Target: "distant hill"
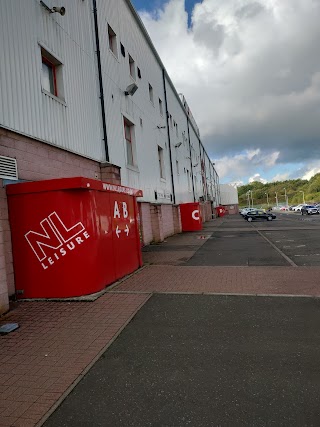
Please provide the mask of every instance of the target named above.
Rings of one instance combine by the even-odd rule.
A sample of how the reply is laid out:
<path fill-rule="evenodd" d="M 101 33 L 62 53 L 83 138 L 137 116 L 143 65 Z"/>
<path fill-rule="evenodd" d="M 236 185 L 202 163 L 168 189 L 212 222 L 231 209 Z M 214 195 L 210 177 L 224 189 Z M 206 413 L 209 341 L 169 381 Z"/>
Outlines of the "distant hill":
<path fill-rule="evenodd" d="M 297 180 L 288 180 L 280 182 L 275 182 L 264 184 L 260 182 L 253 182 L 249 184 L 238 187 L 239 206 L 248 206 L 247 194 L 250 189 L 252 191 L 253 203 L 254 206 L 267 206 L 267 193 L 270 207 L 276 205 L 276 192 L 278 199 L 278 205 L 285 205 L 285 188 L 288 198 L 288 204 L 293 205 L 303 203 L 303 195 L 302 190 L 304 193 L 304 198 L 306 203 L 320 202 L 320 173 L 318 173 L 309 180 L 295 179 Z"/>

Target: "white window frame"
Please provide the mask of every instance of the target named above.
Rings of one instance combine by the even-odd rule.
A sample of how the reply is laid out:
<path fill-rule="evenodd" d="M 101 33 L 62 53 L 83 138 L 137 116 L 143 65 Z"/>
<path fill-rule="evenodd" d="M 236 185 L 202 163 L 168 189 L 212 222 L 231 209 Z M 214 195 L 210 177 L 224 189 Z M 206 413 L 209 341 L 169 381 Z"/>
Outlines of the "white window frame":
<path fill-rule="evenodd" d="M 159 97 L 159 107 L 160 115 L 163 116 L 163 104 L 161 99 Z"/>
<path fill-rule="evenodd" d="M 164 151 L 162 147 L 158 145 L 158 160 L 159 166 L 160 178 L 164 180 L 165 180 L 165 173 L 164 156 Z"/>
<path fill-rule="evenodd" d="M 43 93 L 52 97 L 63 103 L 65 102 L 64 94 L 63 75 L 63 65 L 61 61 L 51 53 L 39 44 L 41 53 L 41 87 Z M 50 88 L 45 84 L 44 75 L 44 67 L 52 72 L 52 86 L 50 83 Z"/>
<path fill-rule="evenodd" d="M 108 23 L 108 37 L 109 49 L 116 58 L 118 58 L 117 39 L 116 33 L 114 31 L 110 25 Z"/>
<path fill-rule="evenodd" d="M 150 101 L 152 104 L 153 105 L 154 105 L 154 101 L 153 88 L 151 84 L 149 82 L 149 97 Z"/>
<path fill-rule="evenodd" d="M 129 59 L 129 69 L 130 75 L 133 80 L 136 80 L 136 76 L 135 63 L 134 59 L 132 58 L 130 54 L 128 55 Z"/>

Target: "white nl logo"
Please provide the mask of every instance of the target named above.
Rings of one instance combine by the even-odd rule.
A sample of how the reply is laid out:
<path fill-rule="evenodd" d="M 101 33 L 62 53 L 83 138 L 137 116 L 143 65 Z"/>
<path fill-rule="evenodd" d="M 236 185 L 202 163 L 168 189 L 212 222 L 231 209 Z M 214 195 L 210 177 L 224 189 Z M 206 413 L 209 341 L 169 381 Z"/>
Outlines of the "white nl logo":
<path fill-rule="evenodd" d="M 40 225 L 44 233 L 43 234 L 32 231 L 26 232 L 25 237 L 44 270 L 53 265 L 84 242 L 86 240 L 90 237 L 83 224 L 79 222 L 68 229 L 56 212 L 52 212 L 49 216 L 41 221 Z"/>

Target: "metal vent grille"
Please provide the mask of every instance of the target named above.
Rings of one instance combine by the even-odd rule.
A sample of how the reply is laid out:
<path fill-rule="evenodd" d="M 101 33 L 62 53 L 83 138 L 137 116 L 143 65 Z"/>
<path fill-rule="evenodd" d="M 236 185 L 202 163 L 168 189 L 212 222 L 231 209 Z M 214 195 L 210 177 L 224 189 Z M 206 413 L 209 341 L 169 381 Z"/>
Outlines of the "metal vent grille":
<path fill-rule="evenodd" d="M 16 159 L 8 157 L 2 156 L 0 156 L 0 178 L 5 179 L 17 180 L 18 178 L 17 164 Z"/>

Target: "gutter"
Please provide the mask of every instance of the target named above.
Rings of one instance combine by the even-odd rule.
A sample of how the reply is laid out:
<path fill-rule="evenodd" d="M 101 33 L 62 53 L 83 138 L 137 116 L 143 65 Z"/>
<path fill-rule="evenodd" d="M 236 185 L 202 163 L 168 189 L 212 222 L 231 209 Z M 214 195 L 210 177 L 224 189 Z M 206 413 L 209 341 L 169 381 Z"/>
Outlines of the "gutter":
<path fill-rule="evenodd" d="M 96 48 L 97 60 L 98 70 L 99 84 L 100 92 L 101 114 L 102 118 L 103 138 L 105 149 L 106 162 L 109 162 L 109 157 L 108 140 L 107 135 L 106 120 L 104 100 L 104 94 L 103 85 L 102 72 L 101 61 L 100 48 L 99 33 L 97 13 L 97 9 L 96 0 L 92 0 L 93 2 L 94 27 L 95 32 Z"/>
<path fill-rule="evenodd" d="M 167 133 L 169 149 L 170 162 L 171 176 L 172 187 L 173 197 L 173 204 L 176 204 L 176 199 L 174 181 L 173 166 L 172 161 L 171 140 L 170 135 L 169 120 L 169 116 L 167 98 L 166 84 L 165 77 L 165 70 L 163 67 L 162 69 L 163 83 L 164 89 L 165 107 L 166 113 Z"/>

